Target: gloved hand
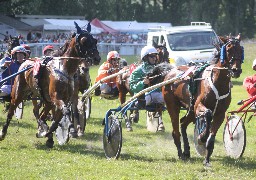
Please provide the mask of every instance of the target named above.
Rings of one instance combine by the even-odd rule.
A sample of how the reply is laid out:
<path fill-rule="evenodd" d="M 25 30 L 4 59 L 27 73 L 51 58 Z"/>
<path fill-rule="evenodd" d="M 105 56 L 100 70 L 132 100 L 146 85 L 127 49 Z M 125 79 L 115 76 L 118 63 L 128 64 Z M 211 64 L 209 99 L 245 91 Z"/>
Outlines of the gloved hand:
<path fill-rule="evenodd" d="M 108 74 L 112 74 L 110 73 L 114 72 L 114 68 L 110 68 L 107 72 Z"/>

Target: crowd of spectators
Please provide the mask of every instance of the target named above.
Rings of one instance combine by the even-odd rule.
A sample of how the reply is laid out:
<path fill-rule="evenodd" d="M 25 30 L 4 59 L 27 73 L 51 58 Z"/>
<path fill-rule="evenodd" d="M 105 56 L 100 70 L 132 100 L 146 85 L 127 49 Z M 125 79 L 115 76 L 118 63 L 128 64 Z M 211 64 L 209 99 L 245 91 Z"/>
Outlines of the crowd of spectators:
<path fill-rule="evenodd" d="M 106 33 L 99 33 L 101 34 L 96 34 L 92 35 L 98 40 L 98 43 L 118 43 L 141 44 L 145 44 L 147 40 L 147 34 L 143 33 L 118 33 L 114 34 Z M 72 33 L 64 33 L 64 32 L 57 34 L 49 34 L 45 33 L 43 36 L 40 32 L 35 32 L 29 31 L 26 37 L 21 36 L 23 35 L 19 35 L 20 37 L 20 44 L 33 43 L 63 43 L 68 39 L 71 37 Z M 7 43 L 8 39 L 8 35 L 2 41 L 6 43 Z"/>

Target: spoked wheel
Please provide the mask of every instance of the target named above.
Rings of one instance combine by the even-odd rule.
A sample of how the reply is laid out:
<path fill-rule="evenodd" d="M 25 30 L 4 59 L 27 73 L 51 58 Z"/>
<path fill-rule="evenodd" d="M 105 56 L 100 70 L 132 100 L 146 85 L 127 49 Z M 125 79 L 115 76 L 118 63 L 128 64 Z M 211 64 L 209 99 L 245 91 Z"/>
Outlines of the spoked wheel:
<path fill-rule="evenodd" d="M 159 119 L 158 115 L 155 115 L 155 112 L 152 112 L 146 111 L 147 126 L 147 130 L 151 132 L 157 132 L 159 124 Z"/>
<path fill-rule="evenodd" d="M 122 146 L 122 131 L 121 124 L 118 119 L 114 118 L 113 116 L 109 116 L 108 121 L 108 127 L 107 129 L 107 125 L 105 125 L 103 133 L 103 146 L 105 154 L 105 155 L 108 159 L 112 158 L 117 159 L 119 158 Z M 108 131 L 106 130 L 108 129 Z"/>
<path fill-rule="evenodd" d="M 71 124 L 69 118 L 65 117 L 63 117 L 61 121 L 60 121 L 57 129 L 56 130 L 56 137 L 59 144 L 59 145 L 63 145 L 67 143 L 69 141 L 69 137 L 70 125 Z"/>
<path fill-rule="evenodd" d="M 17 107 L 15 110 L 15 115 L 17 119 L 22 119 L 23 113 L 24 104 L 22 101 Z"/>
<path fill-rule="evenodd" d="M 246 146 L 246 131 L 245 129 L 243 120 L 240 120 L 240 117 L 236 115 L 230 115 L 232 116 L 228 117 L 228 121 L 225 126 L 224 128 L 223 139 L 224 145 L 227 155 L 231 157 L 236 159 L 240 157 L 242 157 L 243 154 Z"/>
<path fill-rule="evenodd" d="M 200 144 L 198 143 L 199 129 L 200 128 L 198 124 L 198 120 L 195 125 L 194 132 L 194 144 L 196 151 L 199 156 L 203 156 L 203 158 L 206 154 L 206 143 Z"/>

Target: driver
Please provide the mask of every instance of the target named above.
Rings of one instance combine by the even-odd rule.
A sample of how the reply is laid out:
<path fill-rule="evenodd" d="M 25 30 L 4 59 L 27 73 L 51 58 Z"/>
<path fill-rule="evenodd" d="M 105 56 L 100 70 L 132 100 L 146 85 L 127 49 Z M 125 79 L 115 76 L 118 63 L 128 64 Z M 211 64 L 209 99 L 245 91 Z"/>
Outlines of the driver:
<path fill-rule="evenodd" d="M 26 49 L 22 46 L 18 46 L 14 48 L 13 49 L 11 52 L 11 61 L 5 61 L 4 65 L 2 66 L 6 67 L 6 68 L 2 74 L 2 79 L 3 79 L 15 73 L 17 73 L 20 66 L 29 55 L 27 53 Z M 0 96 L 7 96 L 11 94 L 11 89 L 14 82 L 14 78 L 10 78 L 12 79 L 7 80 L 5 84 L 1 86 L 0 91 Z"/>
<path fill-rule="evenodd" d="M 44 47 L 43 51 L 43 55 L 46 56 L 51 56 L 54 51 L 54 47 L 52 45 L 48 45 Z"/>
<path fill-rule="evenodd" d="M 148 73 L 151 73 L 157 62 L 157 57 L 158 53 L 156 49 L 152 46 L 146 46 L 142 48 L 141 53 L 141 58 L 142 62 L 141 65 L 136 68 L 132 73 L 130 77 L 129 82 L 130 89 L 133 93 L 137 93 L 148 87 L 150 83 L 149 79 L 147 76 Z M 149 94 L 145 94 L 145 99 L 143 94 L 139 99 L 138 97 L 138 104 L 139 108 L 145 108 L 145 106 L 148 106 L 152 104 L 164 104 L 164 100 L 161 92 L 159 88 L 155 91 Z M 165 129 L 164 125 L 163 124 L 162 118 L 160 117 L 158 129 L 158 131 L 164 131 Z"/>
<path fill-rule="evenodd" d="M 248 93 L 249 97 L 255 96 L 256 94 L 256 74 L 254 74 L 254 75 L 246 77 L 243 82 L 243 85 L 246 89 Z M 252 67 L 253 70 L 256 71 L 256 58 L 253 62 Z"/>
<path fill-rule="evenodd" d="M 107 56 L 107 61 L 103 63 L 100 67 L 98 71 L 98 76 L 97 76 L 95 81 L 97 82 L 104 78 L 108 76 L 116 73 L 119 72 L 119 62 L 121 58 L 118 52 L 116 51 L 110 51 Z M 119 92 L 117 87 L 116 84 L 116 77 L 114 77 L 105 81 L 100 86 L 100 92 L 99 89 L 97 89 L 95 91 L 95 95 L 106 94 L 111 94 L 115 97 L 118 96 Z"/>

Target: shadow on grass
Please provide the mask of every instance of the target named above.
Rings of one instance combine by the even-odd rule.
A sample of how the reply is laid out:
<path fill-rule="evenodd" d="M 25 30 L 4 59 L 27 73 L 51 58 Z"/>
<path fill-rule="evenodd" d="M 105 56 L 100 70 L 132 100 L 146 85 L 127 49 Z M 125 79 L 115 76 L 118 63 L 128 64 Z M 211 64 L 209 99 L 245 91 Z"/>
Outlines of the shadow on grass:
<path fill-rule="evenodd" d="M 233 85 L 243 86 L 241 85 L 243 85 L 243 81 L 232 80 Z"/>
<path fill-rule="evenodd" d="M 69 144 L 61 145 L 55 144 L 58 142 L 56 141 L 55 140 L 54 146 L 55 147 L 51 148 L 46 147 L 45 143 L 44 143 L 38 142 L 35 144 L 35 148 L 39 150 L 49 151 L 50 152 L 54 153 L 60 151 L 65 151 L 74 154 L 89 155 L 93 155 L 93 156 L 105 158 L 105 155 L 103 149 L 96 146 L 95 145 L 91 146 L 83 144 Z M 46 142 L 47 139 L 45 139 L 45 142 Z"/>

